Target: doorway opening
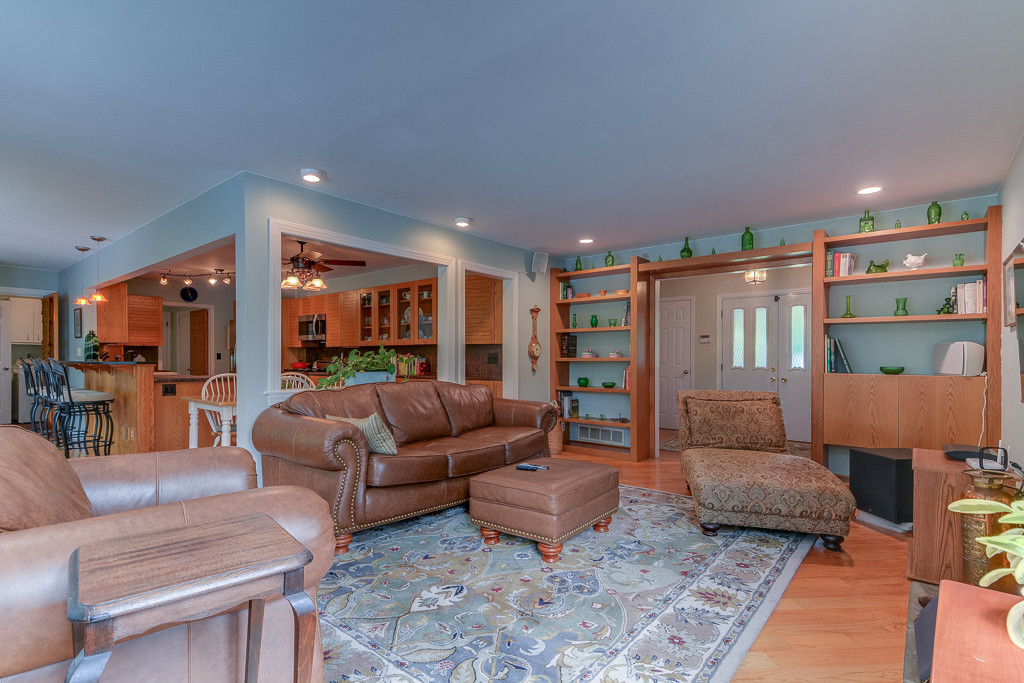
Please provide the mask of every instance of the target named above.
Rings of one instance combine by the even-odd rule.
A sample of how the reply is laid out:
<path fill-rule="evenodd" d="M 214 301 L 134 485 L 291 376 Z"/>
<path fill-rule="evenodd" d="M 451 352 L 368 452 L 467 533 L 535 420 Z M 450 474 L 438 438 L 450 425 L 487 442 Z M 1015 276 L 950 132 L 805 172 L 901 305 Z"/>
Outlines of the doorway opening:
<path fill-rule="evenodd" d="M 163 319 L 163 337 L 158 356 L 158 369 L 162 371 L 173 371 L 180 375 L 205 376 L 214 374 L 214 345 L 213 340 L 214 306 L 209 304 L 193 304 L 188 306 L 164 306 Z"/>

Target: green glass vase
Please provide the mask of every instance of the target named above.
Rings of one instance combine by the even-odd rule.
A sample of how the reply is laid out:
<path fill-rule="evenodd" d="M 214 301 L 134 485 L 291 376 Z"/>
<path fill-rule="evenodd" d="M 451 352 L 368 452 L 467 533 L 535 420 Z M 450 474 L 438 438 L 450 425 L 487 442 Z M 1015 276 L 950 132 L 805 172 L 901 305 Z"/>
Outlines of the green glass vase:
<path fill-rule="evenodd" d="M 577 328 L 577 315 L 578 314 L 574 313 L 572 315 L 571 328 Z"/>
<path fill-rule="evenodd" d="M 935 224 L 940 222 L 941 218 L 941 208 L 937 201 L 933 201 L 927 208 L 927 218 L 928 224 Z"/>
<path fill-rule="evenodd" d="M 614 264 L 614 257 L 609 249 L 604 261 L 606 267 L 612 267 Z"/>
<path fill-rule="evenodd" d="M 579 271 L 583 270 L 582 261 L 580 256 L 577 256 L 575 264 L 575 271 Z"/>
<path fill-rule="evenodd" d="M 874 218 L 870 215 L 869 210 L 864 210 L 864 216 L 860 219 L 859 226 L 859 232 L 864 233 L 874 231 Z"/>
<path fill-rule="evenodd" d="M 688 236 L 684 240 L 684 245 L 680 253 L 680 258 L 688 258 L 692 257 L 692 251 L 688 243 Z"/>
<path fill-rule="evenodd" d="M 749 226 L 745 228 L 745 230 L 741 237 L 741 250 L 751 250 L 754 248 L 753 239 L 753 235 Z"/>
<path fill-rule="evenodd" d="M 840 317 L 845 318 L 855 318 L 856 316 L 852 313 L 851 308 L 851 296 L 847 294 L 846 299 L 846 312 Z"/>
<path fill-rule="evenodd" d="M 590 323 L 592 328 L 594 328 L 598 327 L 599 323 L 599 321 L 598 316 L 595 314 L 591 316 L 591 318 Z"/>
<path fill-rule="evenodd" d="M 909 314 L 907 310 L 907 297 L 896 297 L 896 301 L 897 307 L 893 315 L 896 316 L 908 316 Z"/>

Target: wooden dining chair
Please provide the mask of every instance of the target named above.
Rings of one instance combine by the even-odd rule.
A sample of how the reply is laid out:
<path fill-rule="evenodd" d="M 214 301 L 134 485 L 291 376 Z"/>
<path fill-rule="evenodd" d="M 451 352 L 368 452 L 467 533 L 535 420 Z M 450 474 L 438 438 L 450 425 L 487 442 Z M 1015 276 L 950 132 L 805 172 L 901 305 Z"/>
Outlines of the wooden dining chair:
<path fill-rule="evenodd" d="M 316 383 L 306 374 L 294 372 L 282 372 L 280 376 L 280 388 L 284 390 L 301 389 L 316 389 Z"/>
<path fill-rule="evenodd" d="M 236 373 L 221 373 L 210 377 L 203 385 L 200 397 L 205 400 L 216 401 L 237 401 L 237 392 Z M 215 439 L 213 445 L 216 446 L 220 444 L 222 433 L 222 420 L 219 412 L 203 409 Z M 234 434 L 234 423 L 230 429 Z"/>

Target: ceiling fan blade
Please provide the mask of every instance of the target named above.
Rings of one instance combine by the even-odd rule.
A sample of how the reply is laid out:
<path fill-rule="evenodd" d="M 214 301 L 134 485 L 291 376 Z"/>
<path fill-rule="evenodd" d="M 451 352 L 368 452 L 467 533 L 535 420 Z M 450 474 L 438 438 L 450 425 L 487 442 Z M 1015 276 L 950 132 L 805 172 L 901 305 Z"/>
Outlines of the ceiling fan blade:
<path fill-rule="evenodd" d="M 303 258 L 311 260 L 315 260 L 319 259 L 323 255 L 319 252 L 312 250 L 304 250 L 295 256 L 295 258 Z"/>
<path fill-rule="evenodd" d="M 366 262 L 362 260 L 325 259 L 320 259 L 318 263 L 341 266 L 366 267 Z"/>
<path fill-rule="evenodd" d="M 320 261 L 316 261 L 318 262 L 313 262 L 312 266 L 313 270 L 314 268 L 317 272 L 322 273 L 334 270 Z"/>

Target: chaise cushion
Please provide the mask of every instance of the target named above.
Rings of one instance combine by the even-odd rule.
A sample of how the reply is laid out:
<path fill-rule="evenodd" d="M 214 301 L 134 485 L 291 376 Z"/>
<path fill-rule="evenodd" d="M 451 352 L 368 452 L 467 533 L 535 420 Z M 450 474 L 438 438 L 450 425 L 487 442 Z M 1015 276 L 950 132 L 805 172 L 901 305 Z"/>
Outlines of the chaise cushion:
<path fill-rule="evenodd" d="M 784 453 L 788 450 L 780 400 L 776 393 L 764 398 L 749 398 L 741 400 L 731 397 L 721 400 L 680 396 L 679 410 L 680 418 L 681 447 L 684 451 L 688 448 L 740 449 Z M 738 392 L 719 392 L 725 394 Z"/>
<path fill-rule="evenodd" d="M 386 419 L 399 446 L 403 446 L 414 442 L 452 435 L 452 426 L 433 382 L 405 382 L 401 383 L 378 383 L 374 384 Z"/>
<path fill-rule="evenodd" d="M 321 418 L 325 418 L 329 415 L 353 418 L 365 418 L 376 413 L 382 413 L 382 408 L 373 384 L 366 384 L 337 389 L 329 389 L 299 392 L 289 397 L 281 406 L 284 410 L 301 415 Z"/>
<path fill-rule="evenodd" d="M 451 436 L 458 436 L 470 430 L 488 426 L 494 423 L 492 392 L 489 387 L 482 385 L 461 385 L 445 382 L 437 382 L 435 386 L 446 411 L 452 426 Z"/>
<path fill-rule="evenodd" d="M 94 516 L 93 509 L 76 474 L 62 453 L 52 444 L 40 436 L 14 425 L 0 425 L 3 434 L 0 438 L 0 533 L 21 530 L 86 519 Z"/>

